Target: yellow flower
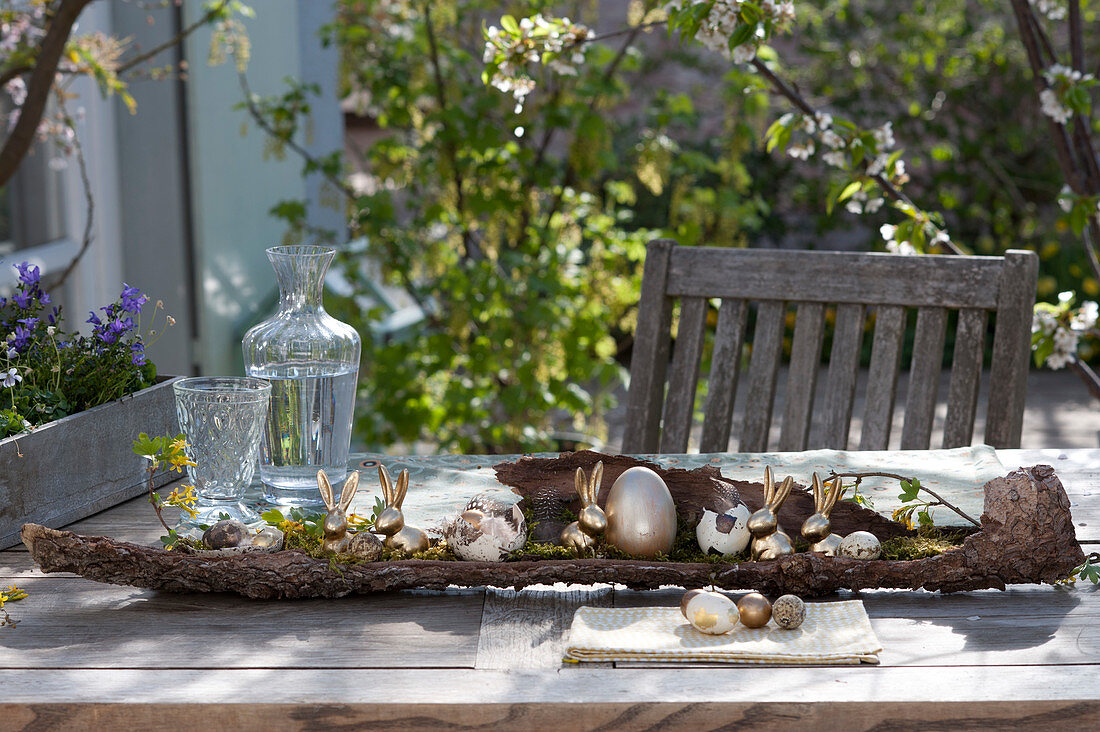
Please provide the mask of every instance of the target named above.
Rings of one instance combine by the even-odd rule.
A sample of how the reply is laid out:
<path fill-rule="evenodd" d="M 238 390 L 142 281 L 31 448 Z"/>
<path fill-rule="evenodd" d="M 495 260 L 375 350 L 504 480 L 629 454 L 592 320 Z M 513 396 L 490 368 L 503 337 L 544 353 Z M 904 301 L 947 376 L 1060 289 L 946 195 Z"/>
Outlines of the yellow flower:
<path fill-rule="evenodd" d="M 304 525 L 296 521 L 289 519 L 287 519 L 279 523 L 278 528 L 284 532 L 284 534 L 289 534 L 296 531 L 304 530 Z"/>
<path fill-rule="evenodd" d="M 359 530 L 370 528 L 373 524 L 373 519 L 360 516 L 354 513 L 347 516 L 347 520 L 349 527 Z"/>
<path fill-rule="evenodd" d="M 17 601 L 25 598 L 28 596 L 27 592 L 18 588 L 14 585 L 12 585 L 7 588 L 0 590 L 0 608 L 3 608 L 5 603 Z"/>
<path fill-rule="evenodd" d="M 199 512 L 193 507 L 197 500 L 194 494 L 195 487 L 192 485 L 182 484 L 173 490 L 165 500 L 163 505 L 169 505 L 177 507 L 189 514 L 190 518 L 195 518 Z"/>

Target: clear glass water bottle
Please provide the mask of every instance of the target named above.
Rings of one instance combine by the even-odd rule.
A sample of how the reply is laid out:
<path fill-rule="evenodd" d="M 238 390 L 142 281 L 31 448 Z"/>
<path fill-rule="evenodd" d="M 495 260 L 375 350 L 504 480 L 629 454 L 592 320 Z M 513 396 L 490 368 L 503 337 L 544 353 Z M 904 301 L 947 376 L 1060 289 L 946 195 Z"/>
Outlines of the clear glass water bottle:
<path fill-rule="evenodd" d="M 317 485 L 316 471 L 324 469 L 338 496 L 346 476 L 361 346 L 360 335 L 350 326 L 326 314 L 321 300 L 325 275 L 336 251 L 328 247 L 302 245 L 270 247 L 266 253 L 275 271 L 280 291 L 279 310 L 270 318 L 251 328 L 242 339 L 246 374 L 268 380 L 272 384 L 269 415 L 260 452 L 259 468 L 266 501 L 283 506 L 323 506 Z"/>

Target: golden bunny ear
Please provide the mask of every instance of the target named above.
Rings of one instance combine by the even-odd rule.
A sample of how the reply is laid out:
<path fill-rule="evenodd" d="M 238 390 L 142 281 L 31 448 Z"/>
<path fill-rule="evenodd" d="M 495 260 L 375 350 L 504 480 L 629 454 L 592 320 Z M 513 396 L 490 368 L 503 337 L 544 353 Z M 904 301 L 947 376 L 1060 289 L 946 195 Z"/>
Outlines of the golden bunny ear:
<path fill-rule="evenodd" d="M 768 504 L 771 509 L 777 512 L 789 495 L 794 485 L 793 477 L 787 476 L 781 483 L 773 496 L 773 500 Z"/>
<path fill-rule="evenodd" d="M 765 466 L 764 473 L 764 501 L 766 505 L 770 505 L 772 496 L 775 490 L 774 478 L 770 466 Z"/>
<path fill-rule="evenodd" d="M 832 483 L 828 494 L 826 511 L 831 511 L 843 496 L 846 490 L 843 485 L 841 477 L 836 477 Z"/>
<path fill-rule="evenodd" d="M 317 479 L 319 491 L 328 510 L 332 511 L 335 507 L 334 492 L 325 472 L 320 469 L 317 474 Z"/>
<path fill-rule="evenodd" d="M 597 462 L 589 483 L 589 504 L 596 505 L 598 500 L 598 495 L 602 481 L 604 466 L 602 460 Z"/>
<path fill-rule="evenodd" d="M 826 504 L 826 500 L 823 487 L 822 482 L 817 473 L 815 471 L 812 475 L 812 488 L 815 505 L 815 511 L 822 512 Z"/>
<path fill-rule="evenodd" d="M 574 477 L 575 490 L 578 496 L 581 500 L 583 505 L 587 503 L 587 480 L 583 468 L 577 467 Z"/>
<path fill-rule="evenodd" d="M 393 506 L 398 509 L 401 509 L 402 504 L 407 492 L 409 481 L 409 473 L 407 469 L 403 469 L 399 475 L 394 493 L 394 501 Z"/>
<path fill-rule="evenodd" d="M 393 497 L 393 484 L 389 473 L 385 465 L 380 464 L 378 469 L 379 473 L 379 479 L 385 505 L 388 507 L 392 505 Z"/>
<path fill-rule="evenodd" d="M 358 471 L 353 471 L 346 479 L 341 493 L 340 504 L 340 510 L 346 513 L 353 500 L 357 490 L 360 476 Z"/>

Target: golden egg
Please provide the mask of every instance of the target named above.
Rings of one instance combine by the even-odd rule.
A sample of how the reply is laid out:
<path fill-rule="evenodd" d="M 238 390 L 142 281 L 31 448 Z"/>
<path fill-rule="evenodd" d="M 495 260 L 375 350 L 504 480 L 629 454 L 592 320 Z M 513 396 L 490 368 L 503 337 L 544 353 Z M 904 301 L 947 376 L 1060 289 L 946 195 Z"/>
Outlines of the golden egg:
<path fill-rule="evenodd" d="M 749 628 L 760 628 L 767 624 L 772 615 L 772 605 L 761 593 L 752 592 L 742 597 L 737 604 L 741 623 Z"/>
<path fill-rule="evenodd" d="M 658 474 L 649 468 L 638 466 L 629 469 L 622 473 L 612 486 L 608 495 L 604 509 L 607 517 L 606 541 L 629 555 L 650 559 L 671 550 L 676 536 L 677 520 L 675 504 L 665 482 Z"/>
<path fill-rule="evenodd" d="M 730 598 L 717 592 L 701 591 L 691 598 L 686 607 L 686 613 L 689 623 L 697 630 L 705 634 L 716 635 L 727 633 L 735 627 L 739 621 L 739 611 Z"/>

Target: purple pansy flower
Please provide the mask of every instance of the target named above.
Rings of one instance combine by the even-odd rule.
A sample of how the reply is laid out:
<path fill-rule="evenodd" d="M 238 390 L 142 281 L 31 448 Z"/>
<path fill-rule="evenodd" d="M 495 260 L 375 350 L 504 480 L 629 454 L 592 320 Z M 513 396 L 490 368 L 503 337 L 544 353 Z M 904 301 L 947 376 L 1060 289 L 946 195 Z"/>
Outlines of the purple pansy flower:
<path fill-rule="evenodd" d="M 25 309 L 30 305 L 30 298 L 29 293 L 21 289 L 16 292 L 12 297 L 12 301 L 15 302 L 18 307 Z"/>

